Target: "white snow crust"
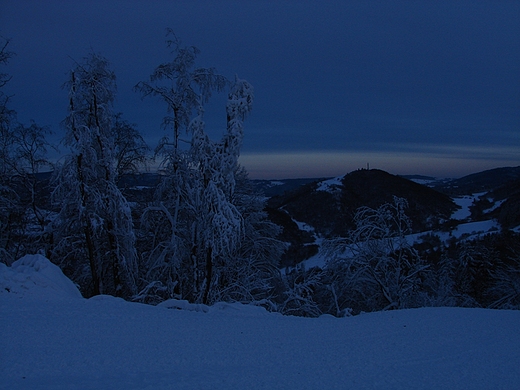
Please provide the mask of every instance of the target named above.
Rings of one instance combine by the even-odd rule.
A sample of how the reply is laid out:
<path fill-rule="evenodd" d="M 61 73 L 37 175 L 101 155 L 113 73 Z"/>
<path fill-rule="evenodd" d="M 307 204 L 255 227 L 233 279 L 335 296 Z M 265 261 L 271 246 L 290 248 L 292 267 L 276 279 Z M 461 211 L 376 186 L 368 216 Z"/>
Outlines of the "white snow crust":
<path fill-rule="evenodd" d="M 520 311 L 450 308 L 430 308 L 374 313 L 339 319 L 329 316 L 311 319 L 272 314 L 259 307 L 222 303 L 197 311 L 187 302 L 168 302 L 158 307 L 129 302 L 106 295 L 87 299 L 79 298 L 72 288 L 44 257 L 39 256 L 18 261 L 11 267 L 1 266 L 0 321 L 0 389 L 399 389 L 517 389 L 520 383 Z"/>
<path fill-rule="evenodd" d="M 486 193 L 475 193 L 475 194 L 463 196 L 464 197 L 453 198 L 453 200 L 457 205 L 461 207 L 461 208 L 457 210 L 452 214 L 451 218 L 458 220 L 463 220 L 471 216 L 470 206 L 477 201 L 479 197 Z"/>
<path fill-rule="evenodd" d="M 32 295 L 40 297 L 65 298 L 82 298 L 81 294 L 73 282 L 64 275 L 59 267 L 51 263 L 48 259 L 41 255 L 37 254 L 33 255 L 27 255 L 16 261 L 9 267 L 0 262 L 0 297 L 8 293 L 22 296 L 27 295 Z"/>
<path fill-rule="evenodd" d="M 339 176 L 333 178 L 322 181 L 318 183 L 318 187 L 316 189 L 317 191 L 321 191 L 333 193 L 337 191 L 343 187 L 342 181 L 344 177 L 345 176 Z"/>

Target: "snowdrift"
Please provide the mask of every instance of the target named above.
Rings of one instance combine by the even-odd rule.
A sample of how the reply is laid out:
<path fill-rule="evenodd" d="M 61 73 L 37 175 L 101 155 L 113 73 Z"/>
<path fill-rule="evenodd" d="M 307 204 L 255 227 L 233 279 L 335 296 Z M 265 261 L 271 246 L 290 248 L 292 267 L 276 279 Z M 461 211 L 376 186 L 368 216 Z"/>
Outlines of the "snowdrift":
<path fill-rule="evenodd" d="M 245 305 L 220 303 L 211 307 L 195 306 L 183 301 L 169 301 L 158 307 L 128 302 L 107 295 L 82 300 L 72 283 L 44 257 L 23 258 L 11 267 L 0 265 L 0 389 L 145 389 L 452 389 L 520 389 L 520 312 L 454 308 L 431 308 L 375 313 L 340 319 L 328 316 L 312 319 L 283 316 Z"/>
<path fill-rule="evenodd" d="M 0 294 L 10 293 L 22 296 L 26 295 L 44 297 L 51 296 L 55 298 L 81 298 L 82 296 L 75 284 L 63 274 L 60 268 L 53 264 L 44 256 L 36 254 L 37 255 L 27 255 L 16 261 L 9 267 L 0 262 Z"/>

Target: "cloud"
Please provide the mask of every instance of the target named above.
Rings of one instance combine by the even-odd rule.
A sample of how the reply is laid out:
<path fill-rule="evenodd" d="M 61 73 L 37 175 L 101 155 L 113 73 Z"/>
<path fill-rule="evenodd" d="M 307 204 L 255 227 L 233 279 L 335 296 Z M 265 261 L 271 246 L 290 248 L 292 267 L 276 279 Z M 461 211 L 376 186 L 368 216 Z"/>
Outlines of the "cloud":
<path fill-rule="evenodd" d="M 70 1 L 3 0 L 0 16 L 1 34 L 13 39 L 11 49 L 18 54 L 3 71 L 13 76 L 5 91 L 12 96 L 11 105 L 23 123 L 33 119 L 41 125 L 50 125 L 58 137 L 62 135 L 59 124 L 66 115 L 67 93 L 60 88 L 74 59 L 79 60 L 91 47 L 107 57 L 117 75 L 118 93 L 115 110 L 137 126 L 152 148 L 164 133 L 160 126 L 166 105 L 157 99 L 142 100 L 131 89 L 137 82 L 147 79 L 156 66 L 171 59 L 164 43 L 165 27 L 172 27 L 185 44 L 200 47 L 199 66 L 215 68 L 230 78 L 237 73 L 255 86 L 255 102 L 252 114 L 246 122 L 242 159 L 252 171 L 252 177 L 272 172 L 273 177 L 335 175 L 370 164 L 397 173 L 420 170 L 453 176 L 462 173 L 461 160 L 470 169 L 483 167 L 484 161 L 501 165 L 518 162 L 520 115 L 518 108 L 520 45 L 520 2 L 490 2 L 473 0 L 422 2 L 403 2 L 329 1 L 325 3 L 308 0 L 279 2 L 224 0 L 220 1 L 112 0 Z M 225 93 L 214 97 L 216 110 L 208 105 L 205 118 L 211 138 L 218 139 L 225 129 Z"/>

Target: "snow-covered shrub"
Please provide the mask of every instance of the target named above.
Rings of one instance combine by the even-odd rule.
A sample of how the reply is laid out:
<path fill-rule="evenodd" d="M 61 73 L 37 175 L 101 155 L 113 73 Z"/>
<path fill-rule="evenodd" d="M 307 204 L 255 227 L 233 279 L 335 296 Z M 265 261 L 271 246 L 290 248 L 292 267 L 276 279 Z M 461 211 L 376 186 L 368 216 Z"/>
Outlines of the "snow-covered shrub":
<path fill-rule="evenodd" d="M 351 307 L 355 312 L 416 307 L 421 305 L 419 291 L 423 277 L 428 267 L 408 241 L 406 236 L 410 231 L 410 221 L 404 212 L 407 206 L 406 200 L 395 197 L 393 203 L 384 204 L 377 209 L 362 207 L 357 210 L 354 218 L 356 227 L 346 238 L 339 238 L 327 241 L 324 246 L 329 259 L 325 270 L 336 294 L 340 310 Z"/>
<path fill-rule="evenodd" d="M 295 268 L 288 273 L 284 275 L 283 280 L 284 288 L 282 301 L 278 306 L 278 311 L 287 315 L 294 315 L 308 317 L 317 317 L 322 314 L 318 304 L 314 299 L 314 297 L 318 289 L 322 288 L 321 280 L 322 276 L 321 271 L 316 268 L 306 271 L 303 266 Z"/>

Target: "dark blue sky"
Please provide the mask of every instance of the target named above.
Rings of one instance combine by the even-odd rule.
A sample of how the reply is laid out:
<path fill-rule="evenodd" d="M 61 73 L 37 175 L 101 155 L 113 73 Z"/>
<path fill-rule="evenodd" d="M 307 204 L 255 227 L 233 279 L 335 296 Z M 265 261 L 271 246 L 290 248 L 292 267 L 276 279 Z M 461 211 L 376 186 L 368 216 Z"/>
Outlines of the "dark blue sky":
<path fill-rule="evenodd" d="M 60 122 L 66 114 L 66 93 L 61 87 L 74 60 L 80 60 L 91 48 L 109 59 L 116 74 L 118 83 L 117 111 L 136 124 L 153 148 L 164 133 L 159 126 L 166 109 L 162 102 L 151 99 L 143 101 L 131 88 L 138 82 L 146 79 L 157 65 L 170 59 L 164 40 L 166 27 L 173 28 L 183 42 L 201 49 L 198 66 L 213 66 L 229 78 L 237 74 L 254 85 L 256 98 L 253 112 L 247 122 L 241 160 L 253 178 L 315 177 L 340 175 L 367 165 L 398 174 L 423 174 L 454 177 L 499 166 L 520 165 L 520 1 L 441 1 L 230 1 L 116 0 L 54 1 L 0 0 L 0 34 L 12 39 L 10 49 L 17 53 L 6 70 L 13 78 L 6 88 L 13 96 L 11 105 L 24 123 L 33 118 L 38 124 L 49 125 L 61 137 Z M 206 122 L 214 138 L 218 138 L 225 128 L 225 93 L 216 97 L 207 111 Z"/>

